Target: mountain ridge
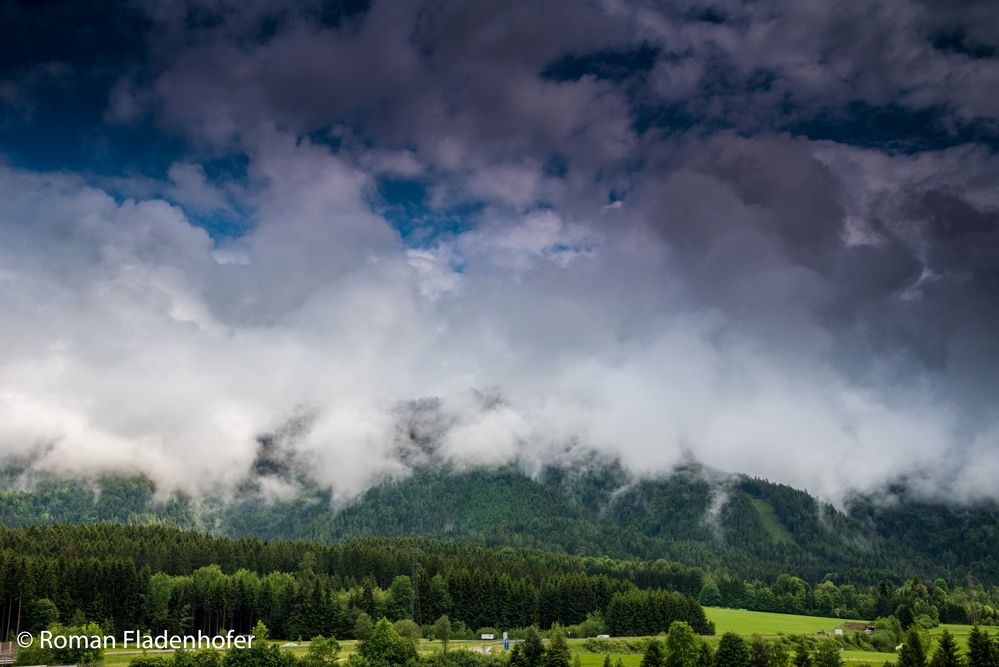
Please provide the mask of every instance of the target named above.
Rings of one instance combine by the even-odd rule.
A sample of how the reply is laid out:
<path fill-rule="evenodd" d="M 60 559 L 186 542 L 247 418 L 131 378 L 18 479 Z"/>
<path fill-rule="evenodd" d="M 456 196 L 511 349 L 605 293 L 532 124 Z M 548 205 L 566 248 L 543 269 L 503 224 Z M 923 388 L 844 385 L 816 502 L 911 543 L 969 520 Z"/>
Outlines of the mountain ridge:
<path fill-rule="evenodd" d="M 29 490 L 0 490 L 0 523 L 10 526 L 55 523 L 107 522 L 169 525 L 234 537 L 253 536 L 265 539 L 305 539 L 327 544 L 365 536 L 414 536 L 617 558 L 664 559 L 746 579 L 772 580 L 785 571 L 811 581 L 830 579 L 873 584 L 884 578 L 974 578 L 999 584 L 995 547 L 999 542 L 999 514 L 993 505 L 954 507 L 917 499 L 900 486 L 890 490 L 898 501 L 886 505 L 873 496 L 856 496 L 843 511 L 789 486 L 741 475 L 720 476 L 697 466 L 686 466 L 661 479 L 634 479 L 618 466 L 548 467 L 531 477 L 512 465 L 498 468 L 415 467 L 408 476 L 389 479 L 365 491 L 348 504 L 335 504 L 330 491 L 310 484 L 288 499 L 266 501 L 257 480 L 250 479 L 234 498 L 195 499 L 178 494 L 159 500 L 153 483 L 141 477 L 105 477 L 93 481 L 41 479 Z"/>

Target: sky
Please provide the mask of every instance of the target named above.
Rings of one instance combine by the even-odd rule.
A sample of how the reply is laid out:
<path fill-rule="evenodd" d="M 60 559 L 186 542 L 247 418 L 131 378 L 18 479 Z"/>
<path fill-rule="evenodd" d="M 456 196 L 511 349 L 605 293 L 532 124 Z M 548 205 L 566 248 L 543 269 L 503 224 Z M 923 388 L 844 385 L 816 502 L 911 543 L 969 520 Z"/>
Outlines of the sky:
<path fill-rule="evenodd" d="M 969 501 L 999 497 L 999 13 L 989 1 L 888 0 L 878 3 L 831 3 L 824 0 L 589 1 L 180 0 L 85 3 L 1 0 L 0 10 L 0 309 L 0 462 L 22 471 L 71 477 L 144 473 L 165 492 L 227 493 L 273 457 L 299 473 L 264 479 L 265 492 L 281 498 L 305 478 L 345 498 L 418 465 L 519 465 L 525 470 L 613 457 L 637 475 L 663 475 L 686 461 L 788 483 L 836 502 L 901 480 L 931 496 Z"/>

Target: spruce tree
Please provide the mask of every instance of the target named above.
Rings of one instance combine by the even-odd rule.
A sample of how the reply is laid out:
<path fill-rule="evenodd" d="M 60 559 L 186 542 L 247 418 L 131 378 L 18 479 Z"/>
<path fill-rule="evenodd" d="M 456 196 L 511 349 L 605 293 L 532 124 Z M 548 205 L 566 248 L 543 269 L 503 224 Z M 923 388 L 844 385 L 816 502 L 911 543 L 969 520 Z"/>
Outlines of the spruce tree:
<path fill-rule="evenodd" d="M 953 635 L 946 629 L 944 629 L 938 639 L 936 648 L 930 662 L 931 667 L 961 667 L 962 661 L 956 641 Z"/>
<path fill-rule="evenodd" d="M 552 634 L 548 648 L 545 652 L 544 661 L 545 667 L 570 667 L 571 663 L 570 653 L 564 633 L 557 629 L 555 629 Z"/>
<path fill-rule="evenodd" d="M 537 629 L 533 626 L 527 629 L 523 643 L 523 649 L 526 667 L 540 667 L 544 653 L 544 646 L 540 635 Z"/>
<path fill-rule="evenodd" d="M 897 667 L 926 667 L 926 655 L 918 632 L 915 627 L 910 627 L 904 636 L 902 648 L 899 653 L 899 657 Z"/>
<path fill-rule="evenodd" d="M 967 657 L 968 667 L 994 667 L 996 662 L 996 649 L 991 640 L 987 632 L 982 630 L 975 624 L 970 633 L 968 639 L 968 655 Z"/>

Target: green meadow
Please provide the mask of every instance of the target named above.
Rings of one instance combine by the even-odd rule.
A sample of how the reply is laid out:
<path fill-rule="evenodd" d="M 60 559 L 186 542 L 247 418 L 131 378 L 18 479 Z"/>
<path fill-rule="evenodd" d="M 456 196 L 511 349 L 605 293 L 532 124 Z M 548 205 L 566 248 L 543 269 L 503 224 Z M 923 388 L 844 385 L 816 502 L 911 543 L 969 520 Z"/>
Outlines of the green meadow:
<path fill-rule="evenodd" d="M 768 637 L 803 635 L 814 636 L 822 630 L 832 637 L 836 628 L 841 628 L 848 634 L 856 631 L 845 626 L 849 623 L 867 623 L 860 619 L 843 619 L 707 607 L 705 611 L 709 619 L 715 623 L 717 633 L 707 640 L 714 646 L 724 632 L 733 632 L 747 638 L 757 635 Z M 840 653 L 845 663 L 858 666 L 863 664 L 880 665 L 896 662 L 897 654 L 847 649 Z M 572 653 L 580 657 L 581 667 L 603 667 L 604 654 L 591 652 L 585 648 L 585 639 L 570 639 L 568 643 Z M 966 650 L 968 635 L 971 629 L 970 625 L 945 624 L 929 631 L 930 636 L 938 636 L 945 627 L 955 636 L 962 650 Z M 497 641 L 457 640 L 450 643 L 451 650 L 487 648 L 494 652 L 502 651 L 502 643 Z M 625 667 L 637 667 L 642 659 L 638 652 L 626 653 L 611 652 L 611 657 L 615 664 L 619 657 Z M 104 664 L 117 665 L 126 665 L 134 655 L 117 650 L 105 653 Z M 418 653 L 425 654 L 440 651 L 442 647 L 439 642 L 422 640 L 417 643 Z M 341 642 L 343 658 L 356 652 L 356 641 L 349 640 Z M 285 649 L 297 654 L 304 654 L 308 648 L 306 642 Z"/>
<path fill-rule="evenodd" d="M 715 623 L 716 634 L 720 635 L 726 632 L 732 632 L 744 636 L 758 634 L 766 636 L 785 635 L 815 634 L 822 630 L 832 636 L 834 629 L 842 627 L 846 623 L 866 623 L 858 619 L 842 619 L 740 610 L 709 607 L 705 607 L 705 612 L 709 620 Z"/>

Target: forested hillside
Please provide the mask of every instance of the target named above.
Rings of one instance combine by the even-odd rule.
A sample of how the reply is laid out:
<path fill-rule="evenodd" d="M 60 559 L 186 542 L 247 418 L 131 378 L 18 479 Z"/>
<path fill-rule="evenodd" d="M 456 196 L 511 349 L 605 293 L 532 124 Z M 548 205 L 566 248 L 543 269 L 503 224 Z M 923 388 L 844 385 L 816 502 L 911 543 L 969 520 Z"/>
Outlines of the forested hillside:
<path fill-rule="evenodd" d="M 224 628 L 246 633 L 261 619 L 278 636 L 307 638 L 317 634 L 364 638 L 374 618 L 409 619 L 425 626 L 446 613 L 460 628 L 550 626 L 555 623 L 579 624 L 592 615 L 620 634 L 643 634 L 646 627 L 668 627 L 673 620 L 684 620 L 703 635 L 713 631 L 695 597 L 703 583 L 702 573 L 666 563 L 584 558 L 536 551 L 410 539 L 365 539 L 332 546 L 295 542 L 220 538 L 163 527 L 102 525 L 87 526 L 50 526 L 0 530 L 0 628 L 13 627 L 15 614 L 23 629 L 44 628 L 56 621 L 95 621 L 110 633 L 137 627 L 181 633 L 197 630 L 213 634 Z"/>
<path fill-rule="evenodd" d="M 0 528 L 0 628 L 38 630 L 59 622 L 77 627 L 92 621 L 111 634 L 135 627 L 181 634 L 200 630 L 211 635 L 225 629 L 247 632 L 261 619 L 277 636 L 365 638 L 378 618 L 410 623 L 426 637 L 440 616 L 448 615 L 458 636 L 471 636 L 473 632 L 565 625 L 578 637 L 608 632 L 618 636 L 657 634 L 679 619 L 703 635 L 714 632 L 700 604 L 830 615 L 842 618 L 886 618 L 899 627 L 931 627 L 941 622 L 996 622 L 999 589 L 970 584 L 950 586 L 942 580 L 927 585 L 917 580 L 866 586 L 827 580 L 812 583 L 784 573 L 771 582 L 748 582 L 663 561 L 622 560 L 575 556 L 536 550 L 410 538 L 365 538 L 334 545 L 251 538 L 233 539 L 165 527 L 103 524 Z"/>
<path fill-rule="evenodd" d="M 914 577 L 962 582 L 969 576 L 986 583 L 999 583 L 999 518 L 994 506 L 959 509 L 919 501 L 894 488 L 895 503 L 883 503 L 870 498 L 854 498 L 847 515 L 797 489 L 747 477 L 714 478 L 696 467 L 683 470 L 664 480 L 632 480 L 616 465 L 574 469 L 550 468 L 534 479 L 513 468 L 456 471 L 447 468 L 421 469 L 402 479 L 386 481 L 346 505 L 334 505 L 329 491 L 306 486 L 292 500 L 265 502 L 250 480 L 235 499 L 193 499 L 176 496 L 165 502 L 154 501 L 154 487 L 147 479 L 110 478 L 91 483 L 42 480 L 26 491 L 0 491 L 0 523 L 11 526 L 58 523 L 115 522 L 133 524 L 162 524 L 225 535 L 308 540 L 328 544 L 362 536 L 419 536 L 616 558 L 663 559 L 746 580 L 774 581 L 780 574 L 790 574 L 814 583 L 825 579 L 873 586 L 885 578 L 897 581 Z"/>

